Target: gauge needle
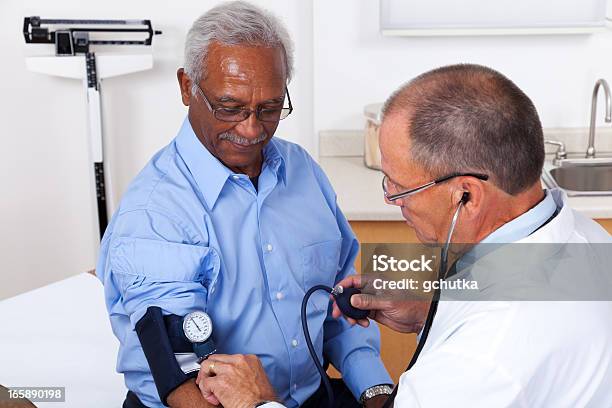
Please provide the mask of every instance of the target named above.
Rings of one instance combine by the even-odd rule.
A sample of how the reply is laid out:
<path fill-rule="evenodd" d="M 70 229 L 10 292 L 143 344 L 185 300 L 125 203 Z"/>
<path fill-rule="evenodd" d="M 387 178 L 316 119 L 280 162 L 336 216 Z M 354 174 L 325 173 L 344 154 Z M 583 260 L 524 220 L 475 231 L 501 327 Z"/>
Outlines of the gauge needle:
<path fill-rule="evenodd" d="M 199 332 L 200 331 L 201 332 L 202 330 L 197 324 L 195 320 L 194 321 L 193 317 L 191 317 L 191 320 L 197 328 Z"/>

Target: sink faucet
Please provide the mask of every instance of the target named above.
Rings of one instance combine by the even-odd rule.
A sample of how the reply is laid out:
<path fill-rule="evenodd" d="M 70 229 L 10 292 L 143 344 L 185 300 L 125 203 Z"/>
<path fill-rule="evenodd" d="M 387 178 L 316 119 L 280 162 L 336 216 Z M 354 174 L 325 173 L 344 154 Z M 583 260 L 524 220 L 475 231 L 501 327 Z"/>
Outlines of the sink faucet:
<path fill-rule="evenodd" d="M 600 85 L 603 86 L 605 93 L 606 110 L 605 115 L 605 122 L 608 123 L 612 122 L 612 108 L 610 88 L 606 80 L 602 79 L 599 79 L 594 86 L 592 97 L 591 112 L 588 147 L 587 146 L 586 158 L 595 158 L 595 149 L 594 145 L 596 122 L 596 118 L 597 98 Z"/>
<path fill-rule="evenodd" d="M 567 153 L 565 148 L 565 144 L 563 142 L 552 140 L 544 140 L 544 143 L 552 145 L 557 146 L 558 149 L 555 153 L 555 157 L 553 160 L 553 165 L 555 166 L 559 166 L 562 164 L 563 160 L 567 159 Z"/>

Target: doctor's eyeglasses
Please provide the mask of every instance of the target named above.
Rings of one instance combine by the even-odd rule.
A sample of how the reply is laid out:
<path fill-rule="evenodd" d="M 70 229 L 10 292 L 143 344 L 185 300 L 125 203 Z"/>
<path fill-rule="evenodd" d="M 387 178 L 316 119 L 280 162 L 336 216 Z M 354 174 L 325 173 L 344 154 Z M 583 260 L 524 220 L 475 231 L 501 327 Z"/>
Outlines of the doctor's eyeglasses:
<path fill-rule="evenodd" d="M 217 120 L 225 122 L 241 122 L 247 119 L 251 114 L 255 113 L 257 119 L 262 122 L 277 122 L 286 118 L 292 113 L 293 109 L 288 89 L 285 86 L 285 91 L 288 103 L 288 107 L 278 108 L 267 108 L 259 106 L 254 110 L 239 108 L 217 106 L 213 106 L 208 99 L 199 85 L 195 83 L 196 88 L 199 92 L 208 108 Z"/>
<path fill-rule="evenodd" d="M 484 174 L 474 173 L 452 173 L 452 174 L 438 178 L 430 182 L 424 184 L 418 187 L 393 194 L 390 193 L 389 185 L 396 185 L 389 179 L 388 175 L 384 175 L 382 182 L 382 186 L 384 193 L 386 199 L 392 202 L 401 198 L 409 196 L 425 190 L 436 185 L 457 177 L 474 177 L 484 181 L 488 180 L 489 176 Z"/>

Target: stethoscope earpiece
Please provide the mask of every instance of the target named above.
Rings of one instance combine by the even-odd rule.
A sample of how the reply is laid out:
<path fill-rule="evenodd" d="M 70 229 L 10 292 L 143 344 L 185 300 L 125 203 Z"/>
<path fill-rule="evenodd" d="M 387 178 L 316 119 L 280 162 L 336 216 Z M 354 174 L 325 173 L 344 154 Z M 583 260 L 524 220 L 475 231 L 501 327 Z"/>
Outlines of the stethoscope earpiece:
<path fill-rule="evenodd" d="M 468 192 L 463 192 L 463 194 L 461 198 L 460 202 L 464 205 L 468 202 L 470 197 L 470 193 Z"/>

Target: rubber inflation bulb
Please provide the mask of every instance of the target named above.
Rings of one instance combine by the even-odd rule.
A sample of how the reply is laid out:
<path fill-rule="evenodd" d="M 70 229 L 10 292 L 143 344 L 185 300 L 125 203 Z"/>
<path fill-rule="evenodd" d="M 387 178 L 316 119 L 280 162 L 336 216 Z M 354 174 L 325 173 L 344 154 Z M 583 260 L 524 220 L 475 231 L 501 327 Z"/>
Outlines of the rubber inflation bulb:
<path fill-rule="evenodd" d="M 354 319 L 359 320 L 367 318 L 369 314 L 369 310 L 365 310 L 356 308 L 352 306 L 350 300 L 353 295 L 358 294 L 362 294 L 360 290 L 356 288 L 348 288 L 344 289 L 342 293 L 336 294 L 334 296 L 337 304 L 342 313 L 346 316 Z"/>

